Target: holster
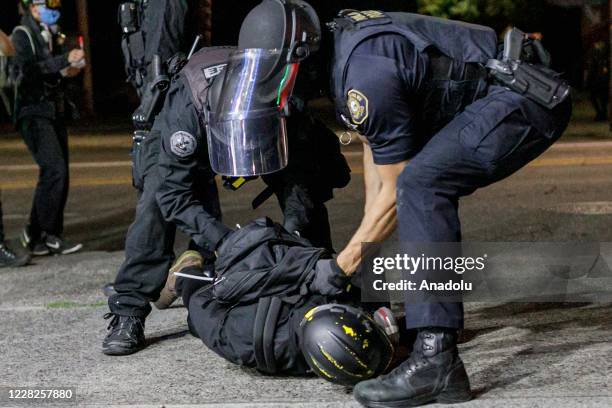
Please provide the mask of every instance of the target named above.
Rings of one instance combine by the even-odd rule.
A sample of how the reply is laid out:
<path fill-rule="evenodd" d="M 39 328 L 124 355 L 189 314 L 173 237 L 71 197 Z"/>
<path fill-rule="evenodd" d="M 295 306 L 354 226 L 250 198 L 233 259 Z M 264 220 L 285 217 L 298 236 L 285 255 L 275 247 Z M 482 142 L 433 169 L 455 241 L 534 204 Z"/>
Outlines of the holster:
<path fill-rule="evenodd" d="M 570 87 L 568 83 L 560 78 L 559 74 L 549 68 L 550 62 L 550 56 L 539 40 L 533 40 L 519 29 L 513 28 L 507 32 L 504 41 L 503 55 L 501 59 L 492 59 L 487 62 L 487 69 L 496 82 L 510 89 L 547 108 L 552 109 L 564 101 L 570 95 Z"/>
<path fill-rule="evenodd" d="M 161 109 L 164 98 L 168 90 L 170 81 L 168 76 L 161 62 L 160 57 L 156 55 L 152 61 L 149 74 L 152 79 L 149 84 L 143 92 L 140 105 L 134 113 L 132 118 L 136 130 L 148 130 L 152 127 L 153 121 Z"/>
<path fill-rule="evenodd" d="M 551 110 L 564 101 L 570 95 L 570 87 L 568 83 L 560 78 L 557 73 L 545 67 L 527 63 L 521 61 L 505 62 L 497 60 L 490 60 L 487 64 L 490 73 L 497 83 L 525 96 L 529 99 Z"/>

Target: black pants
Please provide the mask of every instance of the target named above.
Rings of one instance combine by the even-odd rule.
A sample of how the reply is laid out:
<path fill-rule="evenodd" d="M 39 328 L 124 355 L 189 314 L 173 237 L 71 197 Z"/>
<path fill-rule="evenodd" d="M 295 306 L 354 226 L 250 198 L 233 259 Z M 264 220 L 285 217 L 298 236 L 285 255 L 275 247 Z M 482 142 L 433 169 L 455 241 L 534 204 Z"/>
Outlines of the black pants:
<path fill-rule="evenodd" d="M 151 311 L 150 301 L 155 301 L 164 287 L 170 267 L 175 258 L 174 247 L 176 228 L 174 224 L 165 221 L 159 208 L 155 196 L 160 184 L 158 173 L 159 135 L 151 134 L 142 144 L 134 146 L 133 157 L 133 168 L 134 184 L 138 191 L 138 199 L 135 218 L 127 233 L 125 245 L 125 260 L 118 273 L 115 282 L 116 295 L 111 296 L 108 300 L 110 311 L 119 315 L 146 317 Z M 211 183 L 208 191 L 197 192 L 213 209 L 211 213 L 215 212 L 220 216 L 218 194 L 215 183 Z M 199 250 L 206 258 L 212 255 L 197 247 L 192 242 L 190 249 Z"/>
<path fill-rule="evenodd" d="M 62 119 L 51 120 L 47 118 L 33 116 L 24 118 L 19 123 L 19 130 L 28 148 L 39 167 L 39 179 L 35 192 L 31 211 L 29 229 L 32 238 L 38 239 L 43 232 L 54 235 L 62 235 L 64 225 L 64 212 L 69 190 L 69 168 L 68 137 L 66 128 Z"/>

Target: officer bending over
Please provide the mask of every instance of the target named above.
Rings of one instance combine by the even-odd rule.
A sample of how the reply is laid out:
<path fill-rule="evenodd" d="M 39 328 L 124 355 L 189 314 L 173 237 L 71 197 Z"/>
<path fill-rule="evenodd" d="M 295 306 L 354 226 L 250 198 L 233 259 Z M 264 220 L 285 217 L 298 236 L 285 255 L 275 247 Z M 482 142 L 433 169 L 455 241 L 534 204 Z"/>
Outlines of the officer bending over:
<path fill-rule="evenodd" d="M 15 61 L 18 71 L 15 119 L 17 127 L 40 169 L 39 179 L 34 195 L 29 225 L 23 231 L 21 241 L 24 246 L 31 250 L 33 255 L 39 256 L 51 253 L 58 255 L 74 253 L 81 249 L 83 245 L 70 243 L 62 238 L 64 223 L 64 212 L 69 190 L 69 171 L 68 136 L 64 121 L 65 115 L 65 98 L 63 90 L 64 78 L 78 75 L 86 64 L 83 50 L 77 48 L 65 53 L 62 44 L 65 37 L 58 30 L 57 24 L 60 14 L 61 0 L 22 0 L 25 12 L 20 25 L 13 30 L 12 39 L 16 52 Z"/>
<path fill-rule="evenodd" d="M 544 65 L 550 60 L 540 44 L 528 41 L 525 35 L 516 30 L 506 43 L 503 57 L 497 55 L 497 35 L 491 28 L 412 14 L 346 11 L 333 24 L 335 44 L 332 72 L 332 85 L 338 112 L 347 126 L 365 137 L 365 180 L 375 180 L 366 188 L 367 207 L 361 224 L 348 245 L 337 257 L 337 264 L 347 274 L 353 274 L 361 260 L 361 243 L 387 240 L 399 222 L 400 239 L 405 242 L 457 242 L 462 239 L 458 213 L 459 199 L 512 174 L 540 155 L 561 136 L 568 123 L 571 110 L 568 87 Z M 355 398 L 365 406 L 386 407 L 414 406 L 434 401 L 449 403 L 471 399 L 469 380 L 457 349 L 458 330 L 463 329 L 463 307 L 461 303 L 420 303 L 413 300 L 406 303 L 407 328 L 419 331 L 410 358 L 388 375 L 358 384 L 354 390 Z M 522 61 L 529 53 L 532 66 Z M 424 280 L 428 277 L 426 271 L 417 271 Z M 521 50 L 522 45 L 529 45 L 532 50 Z M 510 90 L 515 85 L 523 85 L 522 89 Z"/>

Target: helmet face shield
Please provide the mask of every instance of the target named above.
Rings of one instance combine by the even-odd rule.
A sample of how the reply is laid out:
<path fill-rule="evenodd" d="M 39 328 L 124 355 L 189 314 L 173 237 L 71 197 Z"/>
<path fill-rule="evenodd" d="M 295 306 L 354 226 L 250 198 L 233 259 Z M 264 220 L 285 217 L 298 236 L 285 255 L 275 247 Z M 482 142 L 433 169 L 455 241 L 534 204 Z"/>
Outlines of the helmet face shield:
<path fill-rule="evenodd" d="M 285 118 L 279 104 L 287 86 L 287 76 L 273 75 L 274 69 L 278 62 L 280 50 L 248 49 L 232 53 L 224 76 L 222 90 L 215 109 L 209 114 L 208 127 L 209 157 L 214 171 L 218 174 L 229 176 L 256 176 L 275 172 L 283 169 L 288 164 L 288 144 Z"/>

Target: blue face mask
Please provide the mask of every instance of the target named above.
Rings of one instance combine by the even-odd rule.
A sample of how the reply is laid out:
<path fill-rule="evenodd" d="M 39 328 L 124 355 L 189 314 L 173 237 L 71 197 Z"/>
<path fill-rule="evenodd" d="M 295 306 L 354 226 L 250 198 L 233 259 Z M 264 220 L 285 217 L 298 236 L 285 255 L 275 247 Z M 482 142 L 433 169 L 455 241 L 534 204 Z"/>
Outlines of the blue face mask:
<path fill-rule="evenodd" d="M 50 9 L 44 6 L 39 6 L 39 13 L 41 22 L 49 26 L 56 24 L 61 16 L 60 10 Z"/>

